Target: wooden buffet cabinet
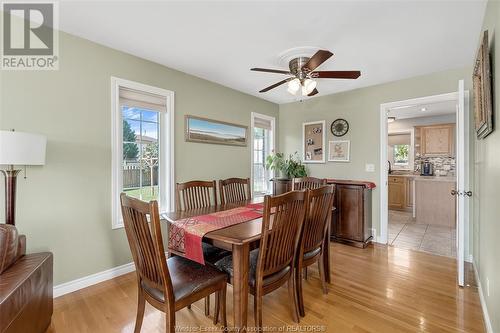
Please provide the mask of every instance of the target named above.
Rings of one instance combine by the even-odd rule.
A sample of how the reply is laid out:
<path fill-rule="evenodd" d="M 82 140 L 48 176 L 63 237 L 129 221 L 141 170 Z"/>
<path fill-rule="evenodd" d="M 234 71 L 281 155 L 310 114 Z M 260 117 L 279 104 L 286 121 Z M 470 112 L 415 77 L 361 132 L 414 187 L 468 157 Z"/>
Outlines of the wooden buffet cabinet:
<path fill-rule="evenodd" d="M 343 243 L 363 248 L 366 247 L 373 237 L 372 232 L 372 189 L 375 188 L 375 184 L 371 182 L 347 180 L 328 179 L 326 183 L 335 185 L 336 189 L 334 203 L 334 207 L 330 229 L 330 240 Z M 273 182 L 273 195 L 281 194 L 291 190 L 291 180 L 285 180 L 275 179 Z"/>
<path fill-rule="evenodd" d="M 328 180 L 328 184 L 334 184 L 336 188 L 334 204 L 335 210 L 332 215 L 330 235 L 331 240 L 363 248 L 366 247 L 373 237 L 372 232 L 372 189 L 375 188 L 375 184 L 370 182 L 366 182 L 342 180 Z"/>

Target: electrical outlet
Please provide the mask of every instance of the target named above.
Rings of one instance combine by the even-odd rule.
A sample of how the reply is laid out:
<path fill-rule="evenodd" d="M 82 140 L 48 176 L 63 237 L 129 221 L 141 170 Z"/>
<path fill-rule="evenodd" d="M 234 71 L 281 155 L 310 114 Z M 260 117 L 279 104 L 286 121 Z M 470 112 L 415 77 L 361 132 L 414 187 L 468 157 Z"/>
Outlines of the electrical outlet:
<path fill-rule="evenodd" d="M 486 293 L 488 298 L 490 295 L 490 291 L 489 280 L 490 279 L 486 278 Z"/>
<path fill-rule="evenodd" d="M 365 171 L 368 172 L 375 172 L 375 165 L 373 164 L 365 164 Z"/>

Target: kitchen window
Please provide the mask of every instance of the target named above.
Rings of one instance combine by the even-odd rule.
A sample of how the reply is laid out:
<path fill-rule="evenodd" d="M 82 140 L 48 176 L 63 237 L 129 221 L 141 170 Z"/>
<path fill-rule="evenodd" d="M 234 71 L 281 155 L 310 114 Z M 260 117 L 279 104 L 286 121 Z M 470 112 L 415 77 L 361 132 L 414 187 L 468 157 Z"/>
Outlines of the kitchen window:
<path fill-rule="evenodd" d="M 413 165 L 414 161 L 414 148 L 413 150 L 414 136 L 413 129 L 407 129 L 394 132 L 390 132 L 388 135 L 388 159 L 392 166 L 393 170 L 402 170 L 413 171 L 414 167 Z"/>
<path fill-rule="evenodd" d="M 409 144 L 396 144 L 398 145 L 394 145 L 394 164 L 400 166 L 408 166 L 409 162 L 409 158 L 410 146 Z"/>

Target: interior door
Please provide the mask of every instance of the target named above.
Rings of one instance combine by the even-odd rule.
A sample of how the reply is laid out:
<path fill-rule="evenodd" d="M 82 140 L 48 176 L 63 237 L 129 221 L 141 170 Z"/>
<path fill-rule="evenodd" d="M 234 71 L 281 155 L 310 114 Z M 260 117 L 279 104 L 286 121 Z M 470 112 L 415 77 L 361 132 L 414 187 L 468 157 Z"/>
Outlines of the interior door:
<path fill-rule="evenodd" d="M 465 207 L 466 179 L 466 160 L 467 162 L 466 149 L 466 122 L 466 109 L 464 85 L 464 81 L 460 79 L 458 86 L 457 117 L 457 129 L 456 133 L 457 143 L 457 150 L 456 155 L 457 159 L 456 164 L 457 188 L 456 193 L 457 203 L 456 207 L 457 211 L 456 231 L 457 235 L 456 240 L 456 246 L 457 250 L 456 254 L 457 264 L 457 279 L 459 286 L 464 286 L 464 264 L 465 242 L 465 231 L 466 211 Z"/>

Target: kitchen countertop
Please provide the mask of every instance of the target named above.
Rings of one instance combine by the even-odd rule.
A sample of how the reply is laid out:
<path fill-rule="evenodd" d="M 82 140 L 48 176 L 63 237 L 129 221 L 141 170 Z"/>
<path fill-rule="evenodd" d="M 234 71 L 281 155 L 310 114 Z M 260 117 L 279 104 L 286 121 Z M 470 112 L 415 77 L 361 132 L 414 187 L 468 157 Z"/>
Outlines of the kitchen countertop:
<path fill-rule="evenodd" d="M 392 176 L 399 177 L 414 178 L 416 182 L 417 181 L 435 181 L 452 182 L 456 182 L 456 177 L 454 176 L 422 176 L 419 174 L 401 174 L 395 173 L 387 175 L 390 177 Z"/>

